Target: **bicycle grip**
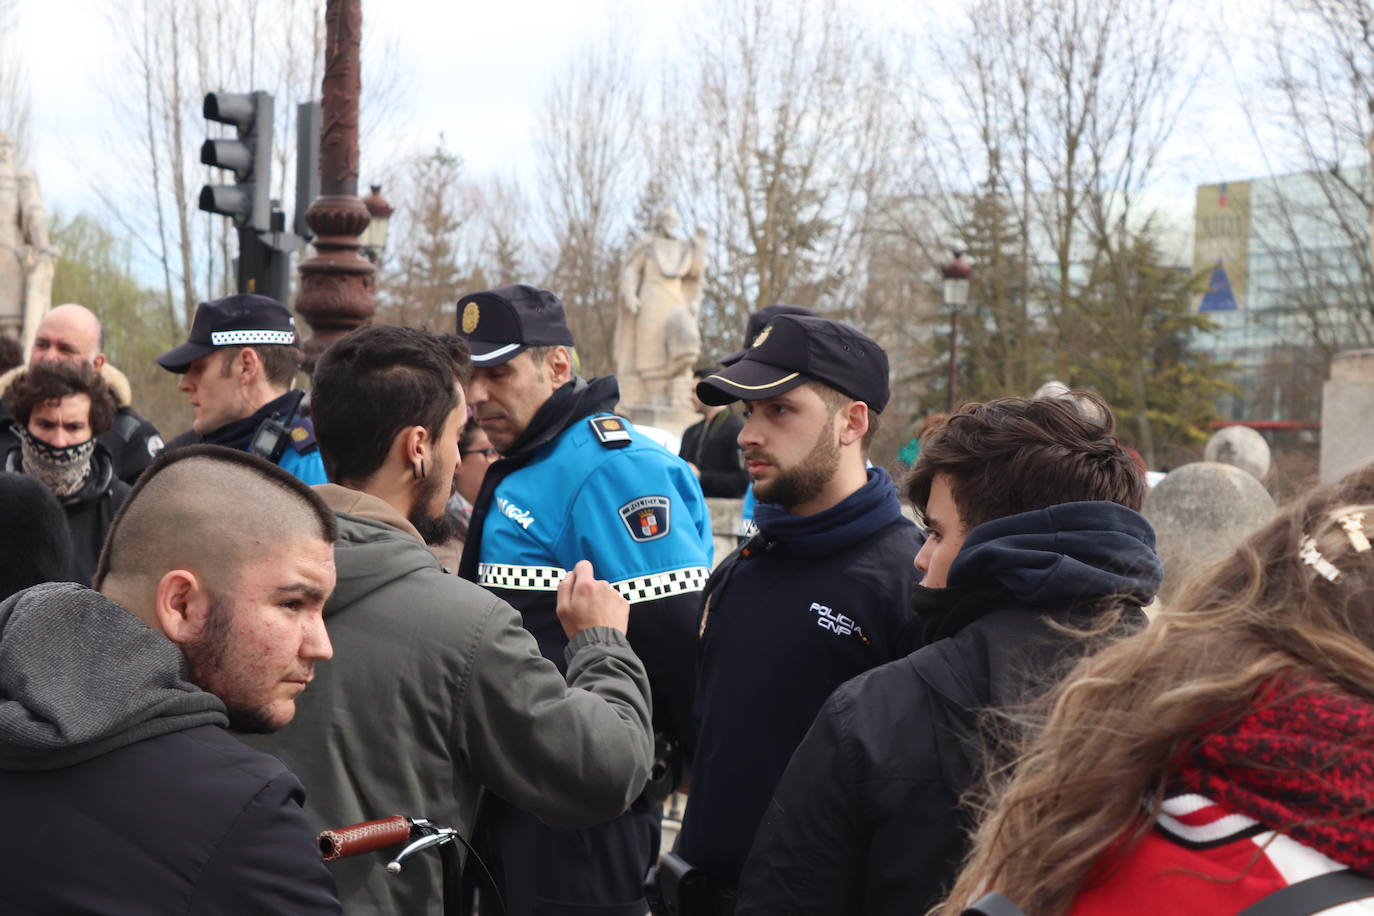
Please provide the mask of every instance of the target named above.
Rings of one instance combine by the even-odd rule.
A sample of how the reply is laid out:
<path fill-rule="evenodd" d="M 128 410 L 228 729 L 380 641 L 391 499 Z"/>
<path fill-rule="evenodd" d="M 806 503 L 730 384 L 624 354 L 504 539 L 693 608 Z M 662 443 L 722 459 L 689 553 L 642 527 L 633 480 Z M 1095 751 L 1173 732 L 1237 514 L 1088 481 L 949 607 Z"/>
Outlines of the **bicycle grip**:
<path fill-rule="evenodd" d="M 359 823 L 340 828 L 319 832 L 317 840 L 325 862 L 373 851 L 406 842 L 410 836 L 410 821 L 403 816 L 395 815 L 387 818 Z"/>

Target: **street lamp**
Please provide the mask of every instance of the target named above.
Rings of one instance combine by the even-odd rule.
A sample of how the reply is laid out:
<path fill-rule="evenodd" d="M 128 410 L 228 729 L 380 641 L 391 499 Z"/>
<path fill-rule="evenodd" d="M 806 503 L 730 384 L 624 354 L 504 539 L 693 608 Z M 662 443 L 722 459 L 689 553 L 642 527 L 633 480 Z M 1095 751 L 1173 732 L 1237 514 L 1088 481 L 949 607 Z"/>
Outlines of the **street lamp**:
<path fill-rule="evenodd" d="M 954 251 L 954 258 L 940 267 L 943 278 L 943 298 L 951 317 L 947 411 L 952 412 L 955 406 L 957 383 L 958 328 L 960 313 L 968 302 L 972 266 L 967 260 L 963 251 Z"/>
<path fill-rule="evenodd" d="M 381 193 L 381 185 L 370 185 L 371 193 L 362 200 L 369 213 L 371 218 L 360 239 L 360 244 L 363 254 L 375 265 L 379 263 L 385 250 L 390 217 L 395 210 Z"/>

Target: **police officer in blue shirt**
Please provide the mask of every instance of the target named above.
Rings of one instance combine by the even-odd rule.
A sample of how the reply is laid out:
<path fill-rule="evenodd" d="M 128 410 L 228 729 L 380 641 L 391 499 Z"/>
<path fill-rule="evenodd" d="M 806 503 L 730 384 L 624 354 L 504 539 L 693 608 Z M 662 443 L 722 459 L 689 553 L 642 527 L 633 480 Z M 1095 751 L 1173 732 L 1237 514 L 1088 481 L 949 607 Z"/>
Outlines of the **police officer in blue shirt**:
<path fill-rule="evenodd" d="M 611 582 L 631 604 L 629 640 L 649 672 L 662 764 L 644 796 L 622 818 L 585 830 L 550 829 L 494 797 L 485 802 L 478 849 L 494 874 L 509 914 L 598 913 L 607 916 L 640 916 L 648 910 L 642 892 L 643 877 L 658 855 L 661 801 L 680 781 L 680 748 L 690 738 L 700 591 L 709 574 L 713 553 L 709 516 L 698 482 L 687 464 L 638 432 L 630 422 L 612 412 L 620 396 L 613 376 L 584 380 L 573 372 L 572 339 L 560 300 L 550 292 L 521 285 L 468 294 L 458 301 L 459 326 L 470 347 L 475 372 L 467 393 L 472 412 L 501 458 L 488 468 L 474 507 L 459 574 L 487 587 L 516 607 L 547 658 L 563 668 L 566 639 L 555 612 L 557 582 L 581 559 L 590 560 L 598 577 Z"/>
<path fill-rule="evenodd" d="M 309 418 L 301 414 L 304 392 L 292 386 L 303 359 L 292 315 L 283 305 L 263 295 L 241 294 L 198 305 L 187 342 L 155 358 L 160 367 L 182 376 L 178 387 L 188 398 L 195 415 L 192 430 L 168 444 L 169 449 L 198 442 L 222 445 L 262 455 L 309 485 L 328 483 Z"/>

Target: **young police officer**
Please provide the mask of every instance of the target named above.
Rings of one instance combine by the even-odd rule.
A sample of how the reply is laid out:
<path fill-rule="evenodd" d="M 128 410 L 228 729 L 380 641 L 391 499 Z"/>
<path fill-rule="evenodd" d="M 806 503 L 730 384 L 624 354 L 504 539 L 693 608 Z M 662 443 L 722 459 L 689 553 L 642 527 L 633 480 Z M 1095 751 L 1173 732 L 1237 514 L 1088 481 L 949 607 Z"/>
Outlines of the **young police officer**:
<path fill-rule="evenodd" d="M 612 583 L 631 604 L 629 642 L 645 664 L 652 687 L 655 724 L 662 740 L 678 746 L 690 737 L 697 609 L 713 556 L 709 519 L 697 479 L 685 462 L 656 445 L 611 411 L 620 396 L 613 376 L 583 381 L 572 368 L 573 339 L 560 301 L 553 293 L 521 285 L 470 294 L 458 301 L 460 328 L 470 343 L 474 371 L 467 397 L 476 419 L 502 457 L 488 469 L 474 507 L 459 574 L 489 588 L 519 610 L 545 656 L 563 668 L 567 638 L 554 612 L 557 583 L 579 560 L 590 560 L 597 576 Z M 556 830 L 490 795 L 484 809 L 480 849 L 501 886 L 510 914 L 571 912 L 639 916 L 647 909 L 642 892 L 644 874 L 657 856 L 661 799 L 677 785 L 670 765 L 665 774 L 623 817 L 589 830 Z"/>
<path fill-rule="evenodd" d="M 779 315 L 770 321 L 739 360 L 697 384 L 697 397 L 707 405 L 746 401 L 746 423 L 738 439 L 758 503 L 754 517 L 759 531 L 719 567 L 707 586 L 702 617 L 701 671 L 698 686 L 699 723 L 688 808 L 675 853 L 710 879 L 712 912 L 731 913 L 735 887 L 757 826 L 791 754 L 829 693 L 845 680 L 910 652 L 915 633 L 909 598 L 915 575 L 911 562 L 919 547 L 918 529 L 902 516 L 896 487 L 884 469 L 865 467 L 867 450 L 889 396 L 888 357 L 876 343 L 848 325 L 818 317 Z"/>
<path fill-rule="evenodd" d="M 159 366 L 183 377 L 177 388 L 187 396 L 195 415 L 192 431 L 178 437 L 168 447 L 200 442 L 221 445 L 261 455 L 310 485 L 328 482 L 309 418 L 300 414 L 305 392 L 292 388 L 303 359 L 292 316 L 283 305 L 265 296 L 241 294 L 198 305 L 187 342 L 155 358 Z"/>

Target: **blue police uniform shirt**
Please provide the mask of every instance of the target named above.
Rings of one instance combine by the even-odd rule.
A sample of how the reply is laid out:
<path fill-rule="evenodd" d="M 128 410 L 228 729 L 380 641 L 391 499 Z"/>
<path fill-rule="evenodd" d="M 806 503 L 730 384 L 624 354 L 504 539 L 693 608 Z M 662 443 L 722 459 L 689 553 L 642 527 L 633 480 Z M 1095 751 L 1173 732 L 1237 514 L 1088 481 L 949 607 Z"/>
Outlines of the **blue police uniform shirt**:
<path fill-rule="evenodd" d="M 713 543 L 705 499 L 690 467 L 611 412 L 619 396 L 614 377 L 568 382 L 541 407 L 514 448 L 489 468 L 477 501 L 459 572 L 515 606 L 545 657 L 565 671 L 567 638 L 556 615 L 556 588 L 568 571 L 584 558 L 592 563 L 597 577 L 610 582 L 630 602 L 629 642 L 650 675 L 655 729 L 664 740 L 686 749 L 692 737 L 700 595 L 712 564 Z M 525 894 L 601 911 L 610 900 L 626 902 L 614 911 L 643 913 L 642 878 L 658 853 L 659 812 L 653 805 L 636 805 L 616 819 L 585 830 L 558 830 L 494 799 L 486 814 L 485 848 L 498 863 L 497 885 L 517 896 Z M 670 765 L 667 782 L 680 774 Z"/>
<path fill-rule="evenodd" d="M 170 448 L 197 442 L 220 445 L 252 453 L 254 439 L 263 421 L 269 418 L 288 423 L 286 444 L 277 462 L 279 466 L 308 485 L 329 483 L 321 458 L 310 418 L 299 416 L 299 407 L 305 393 L 293 389 L 266 404 L 249 416 L 230 422 L 201 437 L 189 432 L 171 442 Z"/>
<path fill-rule="evenodd" d="M 700 590 L 709 576 L 713 551 L 709 514 L 699 484 L 686 463 L 637 431 L 629 421 L 604 411 L 576 421 L 536 451 L 526 465 L 503 478 L 495 489 L 482 533 L 477 582 L 487 587 L 513 591 L 556 591 L 558 583 L 580 559 L 590 560 L 598 578 L 609 581 L 631 604 Z M 628 434 L 628 446 L 609 448 L 601 439 Z M 533 621 L 526 621 L 544 646 L 543 630 Z M 556 653 L 544 652 L 561 663 L 561 646 Z"/>
<path fill-rule="evenodd" d="M 290 428 L 291 440 L 277 462 L 278 466 L 290 473 L 308 485 L 329 483 L 320 453 L 313 434 L 313 427 L 308 418 L 301 418 Z"/>

